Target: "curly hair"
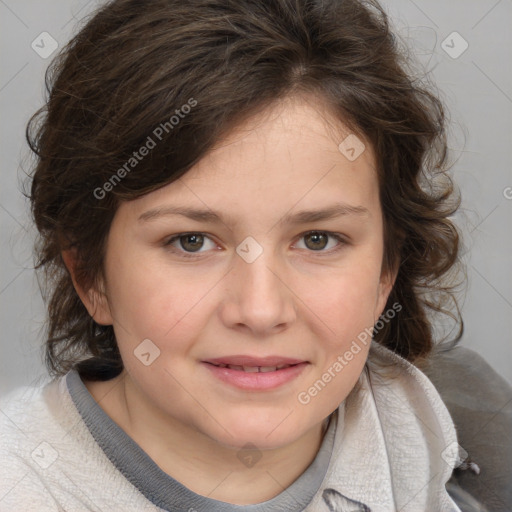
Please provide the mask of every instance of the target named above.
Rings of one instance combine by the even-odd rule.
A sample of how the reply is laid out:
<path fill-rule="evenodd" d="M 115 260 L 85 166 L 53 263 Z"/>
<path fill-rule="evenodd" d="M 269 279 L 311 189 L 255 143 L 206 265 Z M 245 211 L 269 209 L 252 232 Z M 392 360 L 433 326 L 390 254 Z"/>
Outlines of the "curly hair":
<path fill-rule="evenodd" d="M 459 232 L 450 218 L 460 205 L 447 166 L 446 119 L 442 103 L 426 82 L 412 77 L 406 57 L 390 27 L 389 19 L 377 1 L 369 0 L 180 0 L 114 0 L 97 10 L 52 62 L 46 73 L 47 102 L 27 123 L 26 138 L 37 159 L 31 182 L 32 213 L 39 232 L 36 268 L 44 272 L 49 318 L 44 362 L 51 375 L 61 375 L 74 368 L 90 380 L 106 380 L 122 372 L 123 366 L 112 327 L 99 325 L 91 318 L 77 294 L 61 253 L 72 246 L 77 256 L 76 280 L 86 288 L 100 282 L 109 227 L 119 204 L 142 196 L 179 179 L 240 121 L 293 93 L 311 93 L 323 99 L 337 119 L 370 142 L 375 152 L 384 224 L 383 272 L 397 270 L 397 277 L 387 304 L 401 303 L 401 313 L 374 335 L 374 339 L 414 363 L 429 355 L 435 344 L 432 313 L 446 313 L 458 322 L 460 339 L 463 324 L 455 294 L 454 271 L 459 265 Z M 128 173 L 120 170 L 159 125 L 161 142 Z M 192 97 L 197 104 L 175 124 L 168 121 L 179 106 L 189 104 Z M 116 168 L 121 179 L 104 192 Z"/>

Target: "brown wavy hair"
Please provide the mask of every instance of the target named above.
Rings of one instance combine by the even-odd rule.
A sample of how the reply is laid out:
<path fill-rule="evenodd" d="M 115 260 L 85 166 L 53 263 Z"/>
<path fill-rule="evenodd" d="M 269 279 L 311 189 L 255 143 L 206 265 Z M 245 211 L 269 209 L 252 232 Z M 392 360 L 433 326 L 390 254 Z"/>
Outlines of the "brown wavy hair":
<path fill-rule="evenodd" d="M 454 272 L 459 263 L 459 232 L 450 219 L 461 204 L 448 173 L 445 114 L 442 103 L 427 81 L 413 77 L 407 55 L 391 29 L 387 15 L 376 1 L 334 0 L 114 0 L 95 12 L 52 62 L 46 73 L 47 103 L 29 119 L 26 134 L 29 145 L 37 157 L 30 192 L 33 216 L 40 235 L 36 250 L 36 268 L 44 272 L 43 294 L 47 300 L 49 316 L 45 360 L 50 375 L 58 376 L 75 367 L 87 380 L 106 380 L 122 372 L 123 366 L 112 327 L 95 324 L 78 296 L 60 253 L 73 246 L 77 256 L 77 280 L 86 288 L 101 282 L 105 244 L 113 217 L 120 202 L 132 200 L 177 180 L 204 156 L 211 147 L 242 120 L 293 93 L 307 93 L 322 98 L 336 118 L 370 142 L 375 152 L 384 222 L 383 272 L 399 269 L 387 306 L 400 302 L 402 311 L 374 335 L 375 340 L 414 363 L 421 362 L 435 345 L 433 313 L 446 313 L 458 322 L 458 341 L 464 328 L 456 298 Z M 157 126 L 168 122 L 160 143 L 105 194 L 96 194 L 147 140 Z M 168 120 L 194 97 L 196 105 L 171 128 Z"/>

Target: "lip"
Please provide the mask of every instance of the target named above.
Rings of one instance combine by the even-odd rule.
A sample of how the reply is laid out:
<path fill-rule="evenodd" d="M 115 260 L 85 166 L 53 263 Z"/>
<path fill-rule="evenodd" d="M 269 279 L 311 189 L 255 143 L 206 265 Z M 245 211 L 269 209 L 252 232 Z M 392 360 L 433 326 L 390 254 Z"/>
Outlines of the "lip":
<path fill-rule="evenodd" d="M 273 356 L 259 357 L 243 355 L 231 355 L 233 356 L 228 356 L 205 360 L 204 362 L 216 365 L 222 364 L 252 367 L 268 367 L 286 365 L 296 365 L 301 363 L 305 363 L 308 361 L 279 356 Z"/>
<path fill-rule="evenodd" d="M 303 361 L 296 363 L 283 362 L 284 358 L 277 360 L 281 364 L 292 364 L 293 366 L 277 370 L 262 373 L 258 372 L 246 372 L 242 370 L 231 369 L 226 367 L 215 366 L 212 362 L 204 361 L 200 363 L 217 379 L 229 385 L 245 391 L 270 391 L 286 384 L 298 377 L 310 363 Z M 238 365 L 242 366 L 279 366 L 279 364 L 268 364 L 267 360 L 276 361 L 276 359 L 263 358 L 250 358 L 251 364 Z M 253 364 L 256 359 L 258 364 Z M 260 364 L 263 360 L 266 364 Z M 222 363 L 225 364 L 236 364 L 234 363 Z"/>

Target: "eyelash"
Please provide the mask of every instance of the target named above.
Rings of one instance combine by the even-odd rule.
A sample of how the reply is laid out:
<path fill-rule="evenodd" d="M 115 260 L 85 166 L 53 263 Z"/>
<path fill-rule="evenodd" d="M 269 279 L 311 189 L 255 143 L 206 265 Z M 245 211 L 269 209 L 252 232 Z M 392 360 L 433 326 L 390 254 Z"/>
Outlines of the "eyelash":
<path fill-rule="evenodd" d="M 211 239 L 206 233 L 200 232 L 185 232 L 174 235 L 165 241 L 163 245 L 167 249 L 181 257 L 193 259 L 201 256 L 202 252 L 191 253 L 174 248 L 171 244 L 182 237 L 189 235 L 200 235 L 211 240 Z M 317 251 L 310 250 L 307 252 L 316 253 L 320 256 L 327 255 L 331 255 L 341 250 L 344 246 L 348 245 L 347 239 L 341 234 L 328 231 L 311 230 L 302 234 L 298 238 L 299 240 L 308 235 L 316 233 L 323 234 L 335 239 L 340 243 L 336 248 L 325 251 L 321 250 Z"/>

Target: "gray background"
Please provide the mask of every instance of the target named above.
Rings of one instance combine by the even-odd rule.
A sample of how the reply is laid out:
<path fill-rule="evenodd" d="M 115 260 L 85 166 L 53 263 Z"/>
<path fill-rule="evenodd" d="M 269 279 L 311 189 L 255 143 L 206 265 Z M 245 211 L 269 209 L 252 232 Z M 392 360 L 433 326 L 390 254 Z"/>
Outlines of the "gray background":
<path fill-rule="evenodd" d="M 384 0 L 383 4 L 390 14 L 398 34 L 410 45 L 420 62 L 431 72 L 450 113 L 450 146 L 454 162 L 453 173 L 463 195 L 463 207 L 455 218 L 464 233 L 464 258 L 468 272 L 467 290 L 461 301 L 466 328 L 462 344 L 477 351 L 512 384 L 512 269 L 510 262 L 512 243 L 512 139 L 512 51 L 512 0 Z M 21 192 L 31 160 L 24 138 L 24 130 L 28 118 L 43 103 L 43 74 L 51 58 L 45 60 L 32 49 L 31 44 L 43 32 L 48 32 L 61 46 L 67 42 L 81 18 L 101 3 L 96 1 L 34 0 L 0 0 L 0 37 L 3 51 L 0 79 L 1 134 L 0 243 L 0 323 L 2 330 L 0 345 L 0 395 L 19 385 L 38 384 L 47 379 L 42 357 L 45 312 L 34 273 L 31 252 L 34 235 L 28 216 L 28 203 Z M 453 58 L 463 47 L 463 40 L 450 34 L 457 31 L 469 45 L 465 52 Z"/>

